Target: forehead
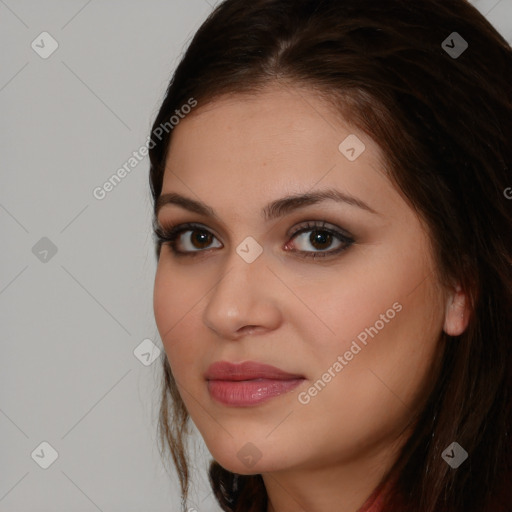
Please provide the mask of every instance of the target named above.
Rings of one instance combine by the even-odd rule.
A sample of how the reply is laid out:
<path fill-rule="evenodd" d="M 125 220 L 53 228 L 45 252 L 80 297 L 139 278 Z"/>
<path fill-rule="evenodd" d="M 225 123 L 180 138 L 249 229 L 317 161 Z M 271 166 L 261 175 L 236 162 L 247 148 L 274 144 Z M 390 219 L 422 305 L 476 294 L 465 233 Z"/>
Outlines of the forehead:
<path fill-rule="evenodd" d="M 365 195 L 369 200 L 378 193 L 382 193 L 382 182 L 388 180 L 385 176 L 382 151 L 372 139 L 341 116 L 339 112 L 312 91 L 275 87 L 254 95 L 236 95 L 220 98 L 204 105 L 200 105 L 173 129 L 162 192 L 178 189 L 194 193 L 207 199 L 214 190 L 217 198 L 229 199 L 235 193 L 251 201 L 264 192 L 278 196 L 285 192 L 303 192 L 316 186 L 341 186 L 345 192 Z M 348 139 L 361 155 L 351 162 L 339 148 Z"/>

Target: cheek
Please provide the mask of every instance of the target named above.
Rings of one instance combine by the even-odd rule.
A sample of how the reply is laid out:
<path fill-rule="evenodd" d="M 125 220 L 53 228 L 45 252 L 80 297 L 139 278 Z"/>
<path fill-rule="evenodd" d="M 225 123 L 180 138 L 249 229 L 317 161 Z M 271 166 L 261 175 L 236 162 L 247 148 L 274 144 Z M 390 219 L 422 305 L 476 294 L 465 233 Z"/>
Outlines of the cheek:
<path fill-rule="evenodd" d="M 206 295 L 211 286 L 205 286 L 205 281 L 196 273 L 195 277 L 191 276 L 186 272 L 179 271 L 163 261 L 158 264 L 155 280 L 153 295 L 153 306 L 155 319 L 162 343 L 174 376 L 179 383 L 184 383 L 189 389 L 193 374 L 190 369 L 195 368 L 207 352 L 208 347 L 200 347 L 201 339 L 197 333 L 197 326 L 202 325 L 202 310 L 207 299 Z"/>
<path fill-rule="evenodd" d="M 309 372 L 308 377 L 313 383 L 324 376 L 330 382 L 322 392 L 323 398 L 317 400 L 318 406 L 324 401 L 334 407 L 338 404 L 344 410 L 358 411 L 359 417 L 365 417 L 365 411 L 379 411 L 383 417 L 394 408 L 398 414 L 406 407 L 413 407 L 427 379 L 438 348 L 438 340 L 442 329 L 443 311 L 429 262 L 422 259 L 421 254 L 405 253 L 381 254 L 370 262 L 358 256 L 351 261 L 350 272 L 340 272 L 335 283 L 328 276 L 298 290 L 298 294 L 308 298 L 316 315 L 294 316 L 300 320 L 297 329 L 310 346 L 306 349 Z M 331 379 L 329 370 L 337 376 Z M 344 359 L 340 364 L 339 355 Z"/>
<path fill-rule="evenodd" d="M 156 272 L 153 293 L 153 307 L 155 319 L 161 338 L 165 346 L 166 335 L 173 323 L 173 317 L 175 316 L 176 298 L 174 291 L 176 289 L 177 283 L 169 277 L 169 273 L 164 270 L 161 262 L 159 262 Z"/>
<path fill-rule="evenodd" d="M 179 352 L 180 345 L 186 344 L 184 329 L 189 321 L 189 317 L 193 311 L 194 304 L 197 300 L 194 295 L 190 280 L 185 286 L 185 281 L 181 275 L 177 272 L 172 272 L 167 264 L 160 262 L 157 269 L 155 280 L 153 295 L 153 306 L 155 319 L 160 336 L 166 352 L 172 362 L 171 356 L 175 352 Z"/>
<path fill-rule="evenodd" d="M 205 292 L 205 286 L 200 286 L 200 279 L 189 276 L 187 272 L 182 272 L 172 265 L 167 261 L 167 256 L 162 256 L 158 264 L 155 279 L 153 295 L 153 306 L 155 318 L 162 340 L 165 344 L 166 339 L 173 336 L 173 332 L 178 329 L 181 321 L 198 305 Z M 169 330 L 176 325 L 176 329 Z"/>
<path fill-rule="evenodd" d="M 359 336 L 362 342 L 370 336 L 368 330 L 374 334 L 389 331 L 391 325 L 399 323 L 401 318 L 405 316 L 401 310 L 407 305 L 409 312 L 416 307 L 420 321 L 428 305 L 425 293 L 425 283 L 421 284 L 429 274 L 427 262 L 422 262 L 418 255 L 403 256 L 395 251 L 383 249 L 379 251 L 355 251 L 345 259 L 337 272 L 316 273 L 315 279 L 299 281 L 295 278 L 294 290 L 310 310 L 309 314 L 296 300 L 291 302 L 295 305 L 295 311 L 289 310 L 288 314 L 300 323 L 300 333 L 308 333 L 306 338 L 313 340 L 318 349 L 317 355 L 348 350 L 352 341 Z M 294 276 L 286 276 L 289 282 L 293 282 Z M 297 313 L 302 307 L 302 314 Z"/>

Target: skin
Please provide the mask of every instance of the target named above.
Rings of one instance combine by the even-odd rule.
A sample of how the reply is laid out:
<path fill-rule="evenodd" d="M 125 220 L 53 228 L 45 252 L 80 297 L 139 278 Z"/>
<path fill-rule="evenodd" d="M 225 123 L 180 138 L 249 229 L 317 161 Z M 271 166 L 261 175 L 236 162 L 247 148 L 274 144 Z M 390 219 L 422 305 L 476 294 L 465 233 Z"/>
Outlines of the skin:
<path fill-rule="evenodd" d="M 208 204 L 217 217 L 203 216 L 173 204 L 165 205 L 157 217 L 162 226 L 195 221 L 214 235 L 203 245 L 191 242 L 191 231 L 181 234 L 178 250 L 201 251 L 195 256 L 175 257 L 169 245 L 163 245 L 155 277 L 154 310 L 158 330 L 184 403 L 213 457 L 226 469 L 241 474 L 262 474 L 270 498 L 269 512 L 325 511 L 354 512 L 365 502 L 394 461 L 409 432 L 414 412 L 425 396 L 434 362 L 443 349 L 438 342 L 442 329 L 453 336 L 463 333 L 468 321 L 467 300 L 458 287 L 446 288 L 438 282 L 425 226 L 386 176 L 382 151 L 372 139 L 343 119 L 309 90 L 272 85 L 258 95 L 224 97 L 199 107 L 174 128 L 161 194 L 174 192 Z M 228 407 L 212 400 L 203 375 L 210 364 L 221 359 L 233 362 L 259 361 L 305 377 L 299 388 L 254 407 Z M 364 201 L 376 214 L 350 204 L 327 201 L 309 205 L 267 222 L 261 213 L 266 204 L 283 196 L 334 188 Z M 379 330 L 325 387 L 305 405 L 298 401 L 298 394 L 307 390 L 348 350 L 358 334 L 373 325 L 397 302 L 403 308 Z M 303 253 L 325 252 L 341 246 L 335 237 L 323 245 L 312 245 L 309 235 L 289 236 L 291 228 L 322 220 L 353 235 L 355 242 L 340 254 L 319 258 L 302 257 Z M 367 147 L 355 161 L 349 161 L 337 148 L 350 133 L 356 135 Z M 235 250 L 247 236 L 253 237 L 264 251 L 253 263 L 246 263 Z M 250 441 L 262 456 L 250 469 L 236 454 Z"/>

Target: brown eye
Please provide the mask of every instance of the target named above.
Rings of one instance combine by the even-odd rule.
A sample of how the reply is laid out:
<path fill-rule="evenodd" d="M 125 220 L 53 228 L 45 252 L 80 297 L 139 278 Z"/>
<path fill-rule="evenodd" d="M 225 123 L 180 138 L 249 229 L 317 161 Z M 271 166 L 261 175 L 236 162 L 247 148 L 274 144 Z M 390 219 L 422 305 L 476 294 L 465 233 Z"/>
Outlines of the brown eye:
<path fill-rule="evenodd" d="M 176 235 L 174 244 L 177 252 L 196 252 L 199 250 L 209 249 L 212 243 L 215 238 L 213 234 L 206 230 L 201 228 L 185 229 Z M 220 244 L 214 247 L 220 247 L 223 245 Z"/>
<path fill-rule="evenodd" d="M 332 242 L 333 236 L 329 233 L 325 231 L 311 231 L 309 238 L 309 243 L 317 249 L 322 250 L 328 249 Z"/>
<path fill-rule="evenodd" d="M 290 251 L 301 253 L 307 257 L 322 257 L 337 254 L 348 248 L 354 241 L 354 240 L 336 229 L 332 228 L 325 228 L 325 223 L 319 224 L 309 224 L 298 229 L 292 236 L 293 242 L 290 244 L 294 247 Z"/>
<path fill-rule="evenodd" d="M 191 242 L 195 247 L 199 249 L 203 249 L 207 247 L 207 246 L 211 244 L 213 238 L 212 234 L 205 231 L 199 230 L 195 230 L 190 232 L 193 234 L 189 237 Z"/>
<path fill-rule="evenodd" d="M 308 230 L 294 237 L 295 239 L 294 245 L 300 244 L 303 248 L 299 247 L 297 250 L 309 252 L 308 246 L 320 251 L 324 251 L 330 248 L 334 241 L 338 241 L 338 248 L 341 241 L 334 238 L 334 236 L 329 231 L 317 229 L 312 230 Z"/>

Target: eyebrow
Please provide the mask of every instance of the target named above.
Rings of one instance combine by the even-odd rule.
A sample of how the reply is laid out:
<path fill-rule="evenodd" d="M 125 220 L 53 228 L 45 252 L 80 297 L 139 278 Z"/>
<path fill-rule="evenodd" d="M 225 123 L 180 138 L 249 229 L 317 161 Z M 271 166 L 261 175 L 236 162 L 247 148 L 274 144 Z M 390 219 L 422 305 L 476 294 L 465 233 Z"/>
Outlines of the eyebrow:
<path fill-rule="evenodd" d="M 284 197 L 276 200 L 270 203 L 263 209 L 262 213 L 265 220 L 268 221 L 281 217 L 303 207 L 316 204 L 327 200 L 331 200 L 339 203 L 343 203 L 360 208 L 374 214 L 378 214 L 374 209 L 358 198 L 334 189 L 327 189 L 319 191 L 299 194 Z M 219 218 L 214 210 L 204 203 L 181 195 L 176 193 L 167 193 L 159 196 L 155 204 L 155 216 L 157 216 L 162 208 L 166 205 L 173 204 L 195 213 L 205 216 Z"/>

